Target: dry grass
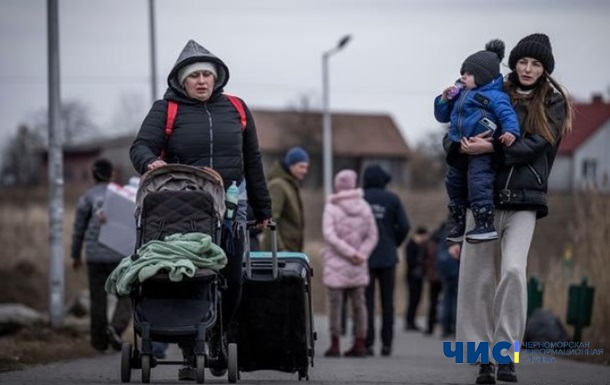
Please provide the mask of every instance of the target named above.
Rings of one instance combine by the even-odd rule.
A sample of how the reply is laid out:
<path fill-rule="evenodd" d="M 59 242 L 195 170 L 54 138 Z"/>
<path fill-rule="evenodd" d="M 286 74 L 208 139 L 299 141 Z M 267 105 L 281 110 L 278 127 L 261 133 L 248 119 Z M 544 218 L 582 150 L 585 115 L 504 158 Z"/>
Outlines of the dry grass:
<path fill-rule="evenodd" d="M 590 341 L 593 348 L 599 349 L 603 348 L 606 353 L 603 358 L 606 362 L 610 361 L 610 335 L 608 328 L 610 322 L 610 284 L 608 277 L 610 273 L 610 261 L 609 257 L 610 243 L 610 195 L 591 191 L 576 196 L 576 212 L 572 237 L 574 253 L 573 262 L 576 267 L 570 278 L 570 283 L 580 283 L 580 277 L 587 277 L 590 285 L 595 287 L 593 310 L 591 326 L 585 329 L 582 337 L 584 341 Z"/>
<path fill-rule="evenodd" d="M 587 277 L 589 284 L 595 287 L 595 293 L 591 325 L 583 330 L 582 341 L 591 343 L 591 348 L 604 350 L 605 354 L 600 356 L 572 357 L 581 360 L 609 363 L 610 359 L 610 335 L 607 330 L 610 323 L 610 282 L 607 277 L 610 272 L 610 261 L 607 254 L 610 249 L 610 195 L 593 192 L 575 194 L 553 195 L 549 202 L 551 213 L 548 218 L 538 222 L 535 237 L 529 259 L 529 274 L 538 276 L 544 284 L 544 292 L 543 307 L 550 310 L 560 318 L 565 325 L 567 315 L 569 286 L 580 284 L 582 277 Z M 569 335 L 574 336 L 574 327 L 566 325 Z"/>
<path fill-rule="evenodd" d="M 610 286 L 607 276 L 610 271 L 610 261 L 607 257 L 610 246 L 610 196 L 594 193 L 574 196 L 570 194 L 552 194 L 549 200 L 550 216 L 538 222 L 530 254 L 528 269 L 530 275 L 538 275 L 545 283 L 544 307 L 550 309 L 565 323 L 568 285 L 580 282 L 581 274 L 587 274 L 591 283 L 596 289 L 592 325 L 584 330 L 583 341 L 595 341 L 595 348 L 603 348 L 610 353 L 610 336 L 606 329 L 610 322 Z M 47 192 L 43 189 L 14 191 L 0 190 L 0 241 L 3 246 L 0 255 L 3 262 L 0 268 L 0 303 L 19 302 L 43 311 L 47 309 L 48 277 L 48 229 Z M 322 282 L 322 268 L 319 252 L 322 246 L 320 229 L 323 201 L 321 192 L 304 191 L 303 200 L 306 207 L 306 252 L 309 256 L 314 270 L 313 287 L 314 311 L 320 313 L 326 312 L 326 297 Z M 423 225 L 433 229 L 444 219 L 446 203 L 445 192 L 441 189 L 432 191 L 396 191 L 402 199 L 408 212 L 412 227 Z M 81 190 L 72 189 L 66 191 L 64 232 L 65 250 L 65 281 L 66 303 L 70 302 L 78 292 L 88 286 L 84 270 L 76 273 L 70 268 L 69 251 L 74 205 Z M 401 261 L 397 269 L 395 301 L 397 315 L 403 315 L 407 298 L 404 285 L 403 249 L 400 248 Z M 563 272 L 563 250 L 570 245 L 573 249 L 573 270 Z M 426 312 L 427 302 L 424 298 L 419 310 L 421 315 Z M 4 350 L 7 340 L 0 338 L 0 351 Z M 17 346 L 28 347 L 27 342 L 20 341 Z M 608 353 L 603 359 L 608 360 Z"/>
<path fill-rule="evenodd" d="M 42 324 L 22 330 L 12 337 L 0 337 L 0 372 L 23 368 L 35 364 L 43 364 L 65 359 L 80 358 L 92 356 L 98 354 L 90 347 L 87 333 L 78 330 L 73 328 L 62 328 L 58 330 L 52 330 L 47 325 Z"/>
<path fill-rule="evenodd" d="M 47 310 L 47 303 L 49 262 L 48 231 L 48 212 L 45 204 L 35 202 L 13 205 L 4 200 L 0 207 L 0 244 L 3 245 L 0 254 L 3 262 L 0 268 L 0 303 L 21 302 L 37 310 Z M 79 290 L 86 288 L 87 282 L 84 270 L 75 273 L 70 267 L 69 249 L 71 242 L 71 230 L 74 212 L 73 205 L 68 205 L 66 209 L 64 225 L 64 275 L 65 289 L 67 301 L 71 301 Z"/>

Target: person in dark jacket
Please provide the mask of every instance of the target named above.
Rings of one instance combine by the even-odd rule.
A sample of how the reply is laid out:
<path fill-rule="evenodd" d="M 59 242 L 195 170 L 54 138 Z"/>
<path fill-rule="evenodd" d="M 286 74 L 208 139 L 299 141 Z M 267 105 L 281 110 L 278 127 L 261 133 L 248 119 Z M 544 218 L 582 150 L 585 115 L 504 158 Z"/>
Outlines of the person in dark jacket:
<path fill-rule="evenodd" d="M 391 355 L 393 335 L 393 326 L 395 314 L 394 306 L 395 271 L 398 260 L 397 247 L 404 241 L 410 228 L 407 214 L 399 197 L 385 188 L 391 180 L 391 176 L 377 164 L 371 164 L 365 168 L 363 175 L 364 198 L 371 206 L 378 228 L 378 243 L 368 261 L 370 282 L 366 290 L 366 294 L 368 318 L 368 330 L 366 344 L 368 354 L 373 355 L 373 347 L 375 340 L 375 284 L 379 281 L 382 313 L 381 338 L 382 342 L 381 355 L 386 356 Z"/>
<path fill-rule="evenodd" d="M 427 335 L 432 335 L 438 320 L 437 318 L 438 302 L 442 289 L 441 276 L 440 276 L 437 264 L 437 257 L 439 249 L 439 244 L 438 240 L 439 232 L 435 231 L 432 235 L 426 242 L 422 261 L 423 273 L 428 286 L 428 311 L 426 324 L 426 328 L 423 333 Z"/>
<path fill-rule="evenodd" d="M 521 39 L 510 53 L 508 63 L 511 70 L 505 81 L 505 87 L 516 110 L 523 133 L 510 147 L 502 146 L 483 137 L 473 137 L 452 145 L 446 138 L 444 142 L 449 162 L 461 152 L 469 154 L 481 154 L 492 153 L 498 170 L 495 181 L 496 227 L 501 238 L 496 242 L 476 244 L 463 243 L 462 247 L 459 280 L 456 340 L 476 342 L 488 341 L 491 347 L 499 341 L 522 341 L 526 324 L 527 296 L 526 270 L 528 253 L 537 219 L 548 215 L 547 196 L 548 179 L 562 138 L 570 132 L 572 112 L 570 100 L 563 87 L 551 77 L 555 63 L 549 36 L 537 32 Z M 494 363 L 480 365 L 477 384 L 494 384 L 496 380 Z M 517 382 L 514 363 L 500 364 L 497 371 L 497 379 L 501 381 Z M 494 248 L 500 246 L 501 258 L 494 258 Z M 467 214 L 467 227 L 472 226 L 472 216 Z M 514 352 L 510 349 L 511 358 Z"/>
<path fill-rule="evenodd" d="M 229 79 L 229 69 L 223 61 L 195 41 L 190 40 L 183 49 L 167 78 L 168 88 L 162 100 L 156 101 L 145 118 L 130 151 L 131 162 L 140 174 L 171 162 L 216 169 L 222 178 L 226 188 L 235 181 L 240 191 L 236 219 L 225 219 L 222 244 L 228 257 L 228 263 L 221 273 L 226 277 L 228 289 L 223 293 L 223 324 L 226 332 L 240 302 L 241 292 L 242 262 L 248 203 L 251 205 L 259 228 L 265 228 L 271 217 L 271 203 L 265 178 L 254 119 L 246 104 L 239 100 L 245 111 L 246 125 L 242 127 L 240 112 L 222 92 Z M 169 101 L 177 102 L 178 108 L 171 136 L 167 137 L 164 132 Z M 184 367 L 179 372 L 180 379 L 194 379 L 194 368 Z M 227 247 L 229 242 L 233 243 L 232 247 Z"/>
<path fill-rule="evenodd" d="M 272 212 L 273 218 L 277 223 L 277 246 L 279 251 L 303 251 L 304 241 L 304 214 L 300 191 L 300 184 L 307 174 L 310 160 L 307 152 L 302 147 L 293 147 L 287 151 L 282 161 L 275 163 L 269 173 L 269 180 L 268 184 L 273 207 Z M 271 250 L 271 238 L 268 231 L 263 234 L 262 246 L 263 250 Z"/>
<path fill-rule="evenodd" d="M 436 255 L 433 256 L 436 260 L 438 274 L 441 282 L 442 301 L 441 305 L 442 309 L 441 315 L 442 337 L 447 338 L 455 333 L 456 316 L 457 306 L 457 298 L 459 267 L 459 253 L 460 243 L 447 242 L 448 222 L 443 222 L 433 233 L 429 241 L 436 246 Z M 457 247 L 459 250 L 452 250 Z"/>
<path fill-rule="evenodd" d="M 131 308 L 129 296 L 119 296 L 110 324 L 107 318 L 107 294 L 105 290 L 105 284 L 108 277 L 117 266 L 124 256 L 106 246 L 98 241 L 100 227 L 105 219 L 102 211 L 107 187 L 113 176 L 113 164 L 106 159 L 98 159 L 92 166 L 92 176 L 96 184 L 79 198 L 76 209 L 73 230 L 71 251 L 72 265 L 75 270 L 79 270 L 82 266 L 82 251 L 84 243 L 86 253 L 87 271 L 89 283 L 90 301 L 90 320 L 91 346 L 98 351 L 102 352 L 108 349 L 109 343 L 115 350 L 120 351 L 122 346 L 121 336 L 128 326 L 131 318 Z"/>
<path fill-rule="evenodd" d="M 426 243 L 428 236 L 428 230 L 424 227 L 419 227 L 407 242 L 406 249 L 406 272 L 405 277 L 408 301 L 407 306 L 407 310 L 405 314 L 405 323 L 404 327 L 405 331 L 418 331 L 419 329 L 415 323 L 415 319 L 421 296 L 424 276 L 423 271 L 423 258 L 426 251 Z"/>
<path fill-rule="evenodd" d="M 495 39 L 486 44 L 485 50 L 474 53 L 465 59 L 461 68 L 461 83 L 464 89 L 455 96 L 453 92 L 460 89 L 453 85 L 445 89 L 434 101 L 434 113 L 437 120 L 442 123 L 450 122 L 449 138 L 458 144 L 462 138 L 466 138 L 492 130 L 494 139 L 509 147 L 520 134 L 520 129 L 515 112 L 510 103 L 509 96 L 502 90 L 502 77 L 500 73 L 500 63 L 504 56 L 505 46 L 501 40 Z M 465 236 L 468 242 L 483 242 L 497 239 L 497 233 L 494 227 L 493 187 L 495 172 L 492 163 L 492 157 L 488 155 L 480 155 L 470 156 L 463 154 L 460 164 L 448 164 L 445 182 L 449 200 L 449 210 L 453 225 L 447 234 L 449 241 L 461 242 Z M 466 208 L 472 208 L 476 224 L 475 228 L 465 234 Z"/>

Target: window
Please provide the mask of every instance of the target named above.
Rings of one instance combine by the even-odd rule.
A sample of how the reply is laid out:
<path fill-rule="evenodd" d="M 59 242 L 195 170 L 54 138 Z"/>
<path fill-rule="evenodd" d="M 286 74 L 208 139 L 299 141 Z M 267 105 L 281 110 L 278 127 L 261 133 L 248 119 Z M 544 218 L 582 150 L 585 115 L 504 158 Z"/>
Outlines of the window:
<path fill-rule="evenodd" d="M 582 163 L 582 171 L 583 179 L 590 181 L 595 181 L 596 179 L 597 160 L 595 159 L 584 159 Z"/>

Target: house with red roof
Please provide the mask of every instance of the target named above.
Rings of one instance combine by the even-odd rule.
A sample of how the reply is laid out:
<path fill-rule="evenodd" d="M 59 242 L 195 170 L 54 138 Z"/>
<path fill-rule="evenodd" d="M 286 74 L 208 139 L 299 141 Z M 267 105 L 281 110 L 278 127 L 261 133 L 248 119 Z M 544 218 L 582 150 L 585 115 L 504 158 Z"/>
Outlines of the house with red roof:
<path fill-rule="evenodd" d="M 392 116 L 382 113 L 332 112 L 333 163 L 334 173 L 346 167 L 359 172 L 370 163 L 374 162 L 379 164 L 391 174 L 395 185 L 404 188 L 410 185 L 410 175 L 406 166 L 413 155 L 411 150 Z M 322 112 L 309 111 L 251 109 L 257 128 L 259 144 L 263 157 L 264 168 L 268 171 L 275 160 L 281 159 L 290 147 L 298 145 L 306 149 L 311 155 L 310 168 L 302 187 L 316 189 L 323 185 L 322 133 Z M 96 139 L 90 142 L 71 146 L 64 146 L 64 182 L 69 183 L 88 184 L 92 182 L 90 172 L 91 165 L 99 156 L 111 159 L 115 165 L 118 181 L 125 184 L 131 176 L 135 175 L 129 156 L 129 150 L 134 138 L 133 134 L 121 137 L 106 139 Z M 48 174 L 47 154 L 45 150 L 39 166 L 39 180 L 43 183 L 47 182 Z"/>
<path fill-rule="evenodd" d="M 602 191 L 610 191 L 610 103 L 604 102 L 603 96 L 595 94 L 590 102 L 586 103 L 578 102 L 573 103 L 573 130 L 561 142 L 549 181 L 549 190 L 578 190 L 590 187 L 594 187 Z"/>

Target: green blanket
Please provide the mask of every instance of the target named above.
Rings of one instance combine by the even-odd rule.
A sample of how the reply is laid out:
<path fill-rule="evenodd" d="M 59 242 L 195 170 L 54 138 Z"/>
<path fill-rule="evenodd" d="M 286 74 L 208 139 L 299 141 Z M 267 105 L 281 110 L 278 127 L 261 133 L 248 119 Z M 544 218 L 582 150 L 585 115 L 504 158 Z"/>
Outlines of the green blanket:
<path fill-rule="evenodd" d="M 125 257 L 110 275 L 106 281 L 105 288 L 108 293 L 120 295 L 125 295 L 130 292 L 131 284 L 136 281 L 142 282 L 161 271 L 167 272 L 171 281 L 181 281 L 184 276 L 193 277 L 197 269 L 206 269 L 219 270 L 225 266 L 227 262 L 226 254 L 219 246 L 214 243 L 209 235 L 201 233 L 187 233 L 185 234 L 173 234 L 166 237 L 164 241 L 154 240 L 142 245 L 137 251 L 138 259 L 134 260 L 130 257 Z"/>

